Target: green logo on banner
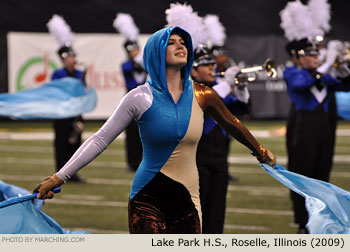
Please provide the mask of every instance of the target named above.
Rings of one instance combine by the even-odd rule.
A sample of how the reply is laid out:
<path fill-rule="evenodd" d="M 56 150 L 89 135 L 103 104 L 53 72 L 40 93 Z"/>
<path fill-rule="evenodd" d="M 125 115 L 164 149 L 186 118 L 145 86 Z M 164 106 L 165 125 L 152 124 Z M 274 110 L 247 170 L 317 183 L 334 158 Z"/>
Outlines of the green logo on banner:
<path fill-rule="evenodd" d="M 34 82 L 39 83 L 45 80 L 49 72 L 49 68 L 53 70 L 56 70 L 57 68 L 56 64 L 52 61 L 46 61 L 45 56 L 43 57 L 36 57 L 32 58 L 27 61 L 20 67 L 16 80 L 16 91 L 20 91 L 26 89 L 25 87 L 26 87 L 25 83 L 23 83 L 23 78 L 30 68 L 39 64 L 43 64 L 44 66 L 44 71 L 43 71 L 39 73 L 34 76 Z"/>

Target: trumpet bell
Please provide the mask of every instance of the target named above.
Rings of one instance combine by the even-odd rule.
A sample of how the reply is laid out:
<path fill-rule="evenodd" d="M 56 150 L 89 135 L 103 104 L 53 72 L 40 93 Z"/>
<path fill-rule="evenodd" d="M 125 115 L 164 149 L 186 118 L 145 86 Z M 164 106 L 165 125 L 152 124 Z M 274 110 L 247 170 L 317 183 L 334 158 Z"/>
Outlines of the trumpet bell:
<path fill-rule="evenodd" d="M 344 58 L 343 56 L 344 62 L 349 63 L 350 63 L 350 44 L 349 42 L 345 42 L 344 45 L 345 49 L 344 50 Z"/>
<path fill-rule="evenodd" d="M 276 64 L 273 60 L 268 58 L 265 62 L 264 64 L 266 73 L 266 75 L 272 78 L 276 78 L 277 76 L 277 69 Z"/>

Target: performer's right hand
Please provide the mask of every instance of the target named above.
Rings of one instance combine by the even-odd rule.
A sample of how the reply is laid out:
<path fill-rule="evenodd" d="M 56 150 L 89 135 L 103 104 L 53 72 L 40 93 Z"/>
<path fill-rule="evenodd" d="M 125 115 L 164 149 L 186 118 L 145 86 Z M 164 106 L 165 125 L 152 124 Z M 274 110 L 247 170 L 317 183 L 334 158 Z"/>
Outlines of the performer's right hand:
<path fill-rule="evenodd" d="M 55 173 L 53 176 L 45 178 L 43 182 L 40 183 L 34 188 L 33 193 L 38 192 L 39 192 L 37 196 L 38 199 L 48 199 L 53 198 L 53 192 L 51 192 L 51 190 L 63 184 L 64 183 Z"/>
<path fill-rule="evenodd" d="M 260 153 L 257 155 L 256 156 L 259 162 L 261 163 L 265 163 L 271 166 L 274 166 L 276 163 L 276 156 L 270 151 L 266 148 L 262 146 L 260 146 Z"/>

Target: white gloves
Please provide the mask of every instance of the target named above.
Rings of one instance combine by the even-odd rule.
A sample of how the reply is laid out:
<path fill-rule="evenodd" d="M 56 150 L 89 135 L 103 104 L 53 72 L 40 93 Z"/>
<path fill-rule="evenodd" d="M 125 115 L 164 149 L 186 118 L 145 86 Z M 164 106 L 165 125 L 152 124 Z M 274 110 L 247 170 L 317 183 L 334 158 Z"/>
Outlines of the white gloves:
<path fill-rule="evenodd" d="M 250 96 L 247 86 L 246 84 L 244 87 L 245 88 L 241 88 L 240 86 L 235 85 L 233 89 L 234 95 L 238 100 L 244 103 L 248 103 Z"/>
<path fill-rule="evenodd" d="M 230 84 L 227 81 L 223 80 L 219 82 L 211 88 L 218 94 L 219 97 L 223 99 L 232 92 L 232 88 Z"/>
<path fill-rule="evenodd" d="M 245 103 L 248 103 L 250 97 L 248 89 L 246 84 L 238 84 L 240 85 L 235 84 L 235 79 L 240 71 L 240 68 L 236 66 L 232 66 L 225 71 L 225 75 L 223 80 L 218 83 L 217 85 L 213 86 L 214 91 L 222 98 L 224 99 L 225 97 L 231 93 L 233 93 L 238 100 Z"/>
<path fill-rule="evenodd" d="M 141 50 L 140 53 L 133 58 L 133 61 L 138 64 L 142 66 L 143 64 L 143 53 Z"/>
<path fill-rule="evenodd" d="M 233 87 L 235 86 L 235 82 L 234 80 L 236 76 L 240 71 L 240 68 L 236 66 L 232 66 L 225 71 L 224 78 L 222 79 L 220 78 L 221 82 L 220 80 L 217 85 L 213 86 L 214 91 L 222 98 L 224 98 L 233 91 Z"/>
<path fill-rule="evenodd" d="M 324 74 L 328 72 L 330 72 L 329 71 L 335 62 L 338 56 L 341 52 L 343 47 L 343 43 L 341 41 L 337 40 L 333 40 L 328 42 L 326 55 L 325 62 L 317 68 L 317 71 L 320 73 Z"/>
<path fill-rule="evenodd" d="M 225 81 L 232 86 L 236 85 L 235 84 L 234 80 L 236 76 L 240 71 L 240 68 L 236 66 L 233 66 L 229 68 L 225 71 Z"/>

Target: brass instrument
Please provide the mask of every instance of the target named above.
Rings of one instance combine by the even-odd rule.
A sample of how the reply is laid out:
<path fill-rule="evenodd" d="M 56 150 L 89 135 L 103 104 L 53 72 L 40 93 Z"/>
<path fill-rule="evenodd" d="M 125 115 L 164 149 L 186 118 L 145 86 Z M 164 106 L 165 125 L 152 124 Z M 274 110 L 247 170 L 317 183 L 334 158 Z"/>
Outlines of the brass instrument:
<path fill-rule="evenodd" d="M 262 65 L 251 67 L 241 69 L 239 73 L 235 76 L 234 83 L 237 85 L 242 83 L 255 81 L 257 79 L 257 75 L 256 72 L 261 71 L 265 71 L 267 76 L 272 78 L 276 78 L 277 77 L 277 73 L 276 64 L 272 59 L 268 58 L 263 65 Z M 215 75 L 215 76 L 219 77 L 223 77 L 225 74 L 225 72 L 220 72 Z"/>
<path fill-rule="evenodd" d="M 342 51 L 338 56 L 335 61 L 333 65 L 335 68 L 339 68 L 342 64 L 350 64 L 350 42 L 346 41 L 344 42 L 343 43 L 343 47 Z"/>

